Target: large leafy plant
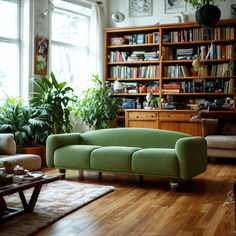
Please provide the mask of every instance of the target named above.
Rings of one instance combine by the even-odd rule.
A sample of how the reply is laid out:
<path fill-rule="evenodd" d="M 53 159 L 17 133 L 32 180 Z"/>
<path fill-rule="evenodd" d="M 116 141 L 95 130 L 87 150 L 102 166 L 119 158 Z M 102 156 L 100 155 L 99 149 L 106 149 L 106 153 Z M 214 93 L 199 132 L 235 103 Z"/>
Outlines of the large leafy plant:
<path fill-rule="evenodd" d="M 93 77 L 92 81 L 95 85 L 83 92 L 83 99 L 79 100 L 75 109 L 75 117 L 79 117 L 90 127 L 97 129 L 101 129 L 110 127 L 108 121 L 115 121 L 119 113 L 120 109 L 120 98 L 114 97 L 109 88 L 109 82 L 100 82 L 98 75 L 92 75 Z"/>
<path fill-rule="evenodd" d="M 196 8 L 196 9 L 207 4 L 214 3 L 214 0 L 184 0 L 189 3 L 194 7 L 192 8 Z M 219 0 L 222 1 L 226 1 L 224 0 Z"/>
<path fill-rule="evenodd" d="M 20 97 L 13 98 L 7 97 L 4 103 L 1 107 L 0 112 L 0 133 L 13 133 L 15 137 L 16 144 L 19 145 L 19 151 L 21 151 L 22 147 L 29 146 L 35 146 L 44 144 L 46 140 L 47 135 L 48 125 L 47 121 L 48 117 L 39 110 L 23 105 L 23 99 Z"/>
<path fill-rule="evenodd" d="M 58 83 L 52 71 L 51 73 L 50 79 L 43 75 L 42 79 L 34 78 L 33 77 L 33 81 L 40 92 L 34 92 L 32 97 L 30 100 L 30 105 L 44 112 L 49 118 L 48 122 L 50 126 L 49 133 L 54 134 L 63 133 L 72 131 L 72 126 L 69 118 L 71 110 L 72 109 L 70 105 L 76 100 L 73 94 L 73 88 L 66 86 L 67 82 Z"/>

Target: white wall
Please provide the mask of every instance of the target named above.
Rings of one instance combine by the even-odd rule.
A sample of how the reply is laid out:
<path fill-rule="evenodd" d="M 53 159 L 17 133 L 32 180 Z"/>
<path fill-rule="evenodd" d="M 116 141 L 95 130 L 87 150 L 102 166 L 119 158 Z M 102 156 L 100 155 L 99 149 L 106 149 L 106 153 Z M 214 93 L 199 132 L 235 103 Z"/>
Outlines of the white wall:
<path fill-rule="evenodd" d="M 129 15 L 129 0 L 108 0 L 107 3 L 107 27 L 126 27 L 150 25 L 155 25 L 158 21 L 160 24 L 171 23 L 176 23 L 178 18 L 174 17 L 181 14 L 174 14 L 176 13 L 169 14 L 165 14 L 164 4 L 164 0 L 153 0 L 153 12 L 152 16 L 144 17 L 134 17 L 130 18 Z M 236 0 L 227 0 L 223 2 L 218 1 L 220 0 L 215 0 L 215 5 L 216 5 L 220 8 L 221 12 L 221 19 L 230 19 L 231 4 L 236 4 Z M 121 11 L 125 16 L 127 18 L 122 22 L 121 23 L 113 22 L 111 18 L 112 12 L 116 11 L 117 10 Z M 189 21 L 195 21 L 195 19 L 194 14 L 195 10 L 193 10 L 191 5 L 187 4 L 187 12 L 186 12 L 189 16 Z"/>

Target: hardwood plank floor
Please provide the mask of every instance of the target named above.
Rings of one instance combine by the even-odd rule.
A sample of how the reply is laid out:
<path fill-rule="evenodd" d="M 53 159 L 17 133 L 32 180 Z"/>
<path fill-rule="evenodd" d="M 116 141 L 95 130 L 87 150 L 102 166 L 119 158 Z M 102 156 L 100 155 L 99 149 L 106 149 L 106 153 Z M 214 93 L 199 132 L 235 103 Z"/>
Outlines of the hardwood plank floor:
<path fill-rule="evenodd" d="M 169 180 L 160 178 L 144 177 L 144 183 L 143 188 L 139 186 L 139 176 L 120 175 L 104 173 L 100 181 L 97 173 L 93 172 L 84 172 L 84 180 L 78 180 L 78 171 L 67 171 L 66 180 L 92 184 L 111 185 L 116 187 L 116 190 L 94 201 L 72 213 L 37 233 L 37 236 L 53 235 L 60 236 L 99 236 L 128 235 L 135 236 L 139 235 L 156 236 L 227 236 L 234 235 L 234 205 L 232 204 L 228 207 L 222 206 L 227 197 L 227 192 L 231 191 L 235 180 L 236 170 L 236 160 L 229 159 L 219 160 L 215 163 L 209 163 L 207 171 L 192 180 L 190 186 L 183 181 L 177 193 L 169 190 Z M 41 170 L 50 174 L 58 174 L 57 170 L 53 169 L 45 168 Z"/>

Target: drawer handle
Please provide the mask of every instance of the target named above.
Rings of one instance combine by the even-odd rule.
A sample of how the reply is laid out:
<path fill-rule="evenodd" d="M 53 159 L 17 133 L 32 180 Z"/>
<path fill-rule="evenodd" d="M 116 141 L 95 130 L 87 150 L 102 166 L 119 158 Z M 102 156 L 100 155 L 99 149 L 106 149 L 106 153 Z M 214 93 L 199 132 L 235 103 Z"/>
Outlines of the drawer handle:
<path fill-rule="evenodd" d="M 139 118 L 139 116 L 136 116 L 136 118 Z"/>

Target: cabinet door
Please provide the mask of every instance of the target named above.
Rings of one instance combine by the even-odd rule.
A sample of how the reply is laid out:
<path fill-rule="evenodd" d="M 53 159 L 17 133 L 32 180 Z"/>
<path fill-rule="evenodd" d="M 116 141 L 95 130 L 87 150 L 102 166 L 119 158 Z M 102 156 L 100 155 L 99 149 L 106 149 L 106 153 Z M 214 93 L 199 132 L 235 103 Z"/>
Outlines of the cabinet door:
<path fill-rule="evenodd" d="M 192 135 L 193 136 L 200 136 L 202 135 L 201 130 L 201 123 L 197 123 L 183 122 L 169 122 L 163 121 L 161 122 L 160 123 L 160 128 L 162 129 L 174 131 L 180 132 Z"/>
<path fill-rule="evenodd" d="M 160 129 L 161 129 L 173 131 L 175 131 L 179 132 L 179 124 L 176 122 L 170 122 L 162 121 L 162 123 L 161 121 L 159 125 Z"/>
<path fill-rule="evenodd" d="M 189 123 L 185 122 L 187 123 L 180 122 L 179 125 L 179 130 L 180 132 L 189 134 L 193 136 L 200 136 L 202 135 L 201 128 L 201 123 L 197 122 L 199 123 L 195 122 L 197 123 L 192 122 L 194 123 Z"/>
<path fill-rule="evenodd" d="M 146 121 L 138 120 L 130 120 L 127 122 L 127 126 L 125 127 L 140 128 L 150 128 L 157 129 L 158 127 L 158 122 L 154 120 L 144 120 Z"/>

